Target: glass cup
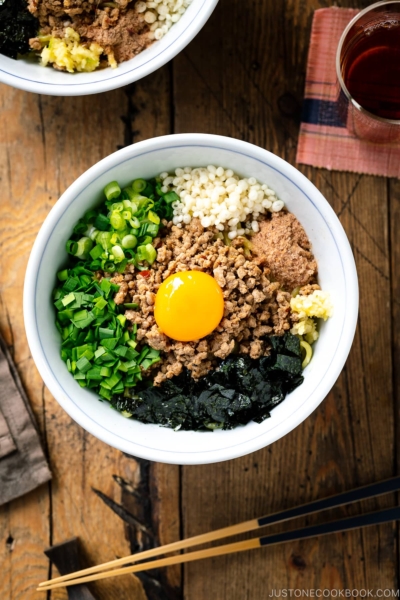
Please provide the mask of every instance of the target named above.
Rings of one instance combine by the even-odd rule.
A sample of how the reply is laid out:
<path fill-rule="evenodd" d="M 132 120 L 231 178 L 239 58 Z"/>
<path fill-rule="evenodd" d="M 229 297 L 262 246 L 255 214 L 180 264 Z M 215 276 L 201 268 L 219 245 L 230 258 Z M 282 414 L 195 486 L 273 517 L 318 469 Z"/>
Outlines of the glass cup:
<path fill-rule="evenodd" d="M 337 51 L 336 60 L 336 68 L 338 83 L 338 103 L 339 113 L 349 132 L 362 139 L 379 143 L 395 143 L 400 141 L 400 0 L 390 0 L 377 2 L 363 10 L 352 19 L 342 34 Z"/>

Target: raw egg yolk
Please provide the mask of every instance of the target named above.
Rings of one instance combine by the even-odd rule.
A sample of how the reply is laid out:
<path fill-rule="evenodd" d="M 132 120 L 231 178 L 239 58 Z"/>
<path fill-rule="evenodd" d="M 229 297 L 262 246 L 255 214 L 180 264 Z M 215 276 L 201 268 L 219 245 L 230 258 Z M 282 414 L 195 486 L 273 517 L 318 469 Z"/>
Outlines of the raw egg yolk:
<path fill-rule="evenodd" d="M 224 306 L 223 292 L 214 277 L 199 271 L 188 271 L 178 273 L 170 276 L 162 283 L 156 295 L 154 316 L 159 329 L 166 335 L 175 340 L 185 342 L 197 340 L 208 335 L 217 327 L 223 316 Z"/>

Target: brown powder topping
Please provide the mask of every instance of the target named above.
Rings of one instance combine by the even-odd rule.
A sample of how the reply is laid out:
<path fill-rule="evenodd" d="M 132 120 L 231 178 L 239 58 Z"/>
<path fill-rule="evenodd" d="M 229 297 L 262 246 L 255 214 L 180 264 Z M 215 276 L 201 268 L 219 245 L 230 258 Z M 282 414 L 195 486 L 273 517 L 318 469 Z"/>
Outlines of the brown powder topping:
<path fill-rule="evenodd" d="M 311 245 L 303 228 L 294 215 L 285 211 L 272 214 L 271 219 L 260 222 L 260 231 L 252 237 L 253 253 L 265 260 L 266 265 L 270 268 L 271 273 L 275 280 L 280 282 L 286 290 L 291 291 L 297 287 L 301 287 L 311 283 L 316 283 L 317 269 L 317 263 L 311 251 Z"/>

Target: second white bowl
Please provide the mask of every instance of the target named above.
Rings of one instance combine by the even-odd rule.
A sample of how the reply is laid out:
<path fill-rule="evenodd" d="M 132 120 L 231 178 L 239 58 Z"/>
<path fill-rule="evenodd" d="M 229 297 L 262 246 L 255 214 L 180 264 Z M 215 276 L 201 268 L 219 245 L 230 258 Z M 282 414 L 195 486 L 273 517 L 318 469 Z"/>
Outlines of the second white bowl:
<path fill-rule="evenodd" d="M 204 26 L 217 4 L 219 0 L 192 0 L 191 4 L 177 23 L 173 25 L 166 35 L 160 40 L 155 42 L 148 48 L 130 60 L 122 63 L 115 69 L 108 68 L 88 73 L 70 73 L 58 71 L 49 67 L 44 68 L 34 58 L 13 60 L 0 53 L 0 81 L 9 85 L 23 90 L 40 94 L 60 96 L 75 96 L 95 94 L 112 90 L 132 83 L 148 75 L 164 65 L 182 51 Z"/>

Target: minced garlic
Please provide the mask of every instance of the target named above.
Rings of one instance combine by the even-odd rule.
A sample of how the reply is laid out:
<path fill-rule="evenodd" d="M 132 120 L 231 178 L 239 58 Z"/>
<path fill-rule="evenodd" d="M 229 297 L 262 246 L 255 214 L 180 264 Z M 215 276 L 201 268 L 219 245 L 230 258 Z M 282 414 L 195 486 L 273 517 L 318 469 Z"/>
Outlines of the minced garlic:
<path fill-rule="evenodd" d="M 39 37 L 39 41 L 46 43 L 41 53 L 42 65 L 52 64 L 71 73 L 76 71 L 81 72 L 93 72 L 99 65 L 100 61 L 100 57 L 103 52 L 103 48 L 94 42 L 87 46 L 81 44 L 79 35 L 73 28 L 69 27 L 65 29 L 65 38 L 59 38 L 51 36 Z"/>
<path fill-rule="evenodd" d="M 298 335 L 303 336 L 306 341 L 310 344 L 312 344 L 319 338 L 319 334 L 316 328 L 316 322 L 311 318 L 305 317 L 294 324 L 290 331 L 291 335 Z"/>
<path fill-rule="evenodd" d="M 305 296 L 299 294 L 291 299 L 290 305 L 292 311 L 299 313 L 299 320 L 305 319 L 305 317 L 312 317 L 321 318 L 326 321 L 333 313 L 333 306 L 329 294 L 321 290 L 315 290 L 313 293 Z"/>

